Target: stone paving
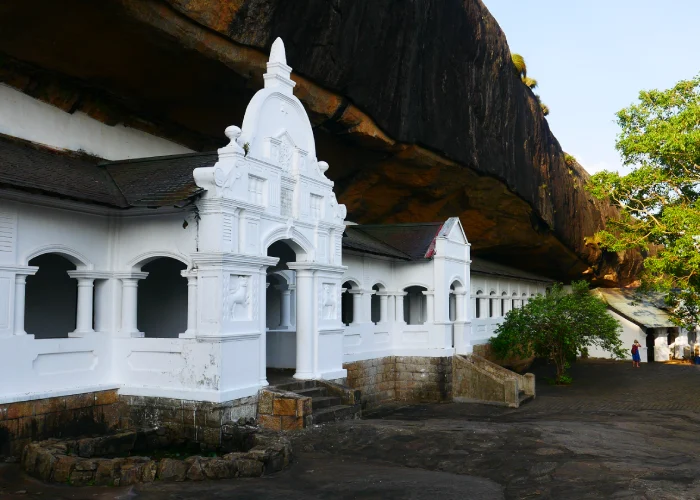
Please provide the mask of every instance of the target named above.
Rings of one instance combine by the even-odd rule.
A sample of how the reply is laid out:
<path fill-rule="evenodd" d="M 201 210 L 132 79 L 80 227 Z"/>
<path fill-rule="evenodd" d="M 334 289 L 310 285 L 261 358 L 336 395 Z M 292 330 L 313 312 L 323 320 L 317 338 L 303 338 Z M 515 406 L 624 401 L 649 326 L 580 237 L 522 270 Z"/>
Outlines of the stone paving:
<path fill-rule="evenodd" d="M 550 387 L 544 381 L 545 369 L 538 369 L 538 399 L 518 409 L 454 404 L 395 406 L 378 411 L 361 421 L 350 421 L 303 430 L 294 437 L 295 462 L 289 469 L 266 478 L 195 483 L 155 483 L 125 488 L 79 488 L 43 484 L 20 475 L 15 464 L 0 467 L 0 497 L 11 499 L 41 494 L 44 499 L 142 499 L 161 500 L 212 498 L 329 499 L 409 498 L 414 499 L 618 499 L 700 499 L 700 367 L 653 364 L 634 370 L 630 363 L 588 362 L 573 366 L 573 387 Z"/>

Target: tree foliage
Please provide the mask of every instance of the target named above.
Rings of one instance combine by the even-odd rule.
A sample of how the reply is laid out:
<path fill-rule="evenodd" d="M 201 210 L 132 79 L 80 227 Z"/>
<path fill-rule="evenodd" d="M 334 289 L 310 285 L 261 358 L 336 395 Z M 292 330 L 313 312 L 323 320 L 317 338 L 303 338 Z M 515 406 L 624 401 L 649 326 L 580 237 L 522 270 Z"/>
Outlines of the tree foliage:
<path fill-rule="evenodd" d="M 617 120 L 621 129 L 616 146 L 625 164 L 636 167 L 630 174 L 622 176 L 615 172 L 602 172 L 593 176 L 588 189 L 599 199 L 608 199 L 620 209 L 620 216 L 609 220 L 606 229 L 597 234 L 602 247 L 617 252 L 634 248 L 644 251 L 653 250 L 645 261 L 642 276 L 642 289 L 666 292 L 668 304 L 674 308 L 676 323 L 689 328 L 698 324 L 700 307 L 700 75 L 693 79 L 679 82 L 672 89 L 643 91 L 639 95 L 639 102 L 618 112 Z"/>
<path fill-rule="evenodd" d="M 560 383 L 567 379 L 566 373 L 568 361 L 589 347 L 596 346 L 611 352 L 617 357 L 623 357 L 622 343 L 619 337 L 621 326 L 607 311 L 606 303 L 590 292 L 585 281 L 572 283 L 572 293 L 567 293 L 561 284 L 556 285 L 544 295 L 536 296 L 520 308 L 513 309 L 506 314 L 504 321 L 496 330 L 496 336 L 490 340 L 494 353 L 503 358 L 510 356 L 525 357 L 535 356 L 551 360 L 556 365 L 556 382 Z"/>

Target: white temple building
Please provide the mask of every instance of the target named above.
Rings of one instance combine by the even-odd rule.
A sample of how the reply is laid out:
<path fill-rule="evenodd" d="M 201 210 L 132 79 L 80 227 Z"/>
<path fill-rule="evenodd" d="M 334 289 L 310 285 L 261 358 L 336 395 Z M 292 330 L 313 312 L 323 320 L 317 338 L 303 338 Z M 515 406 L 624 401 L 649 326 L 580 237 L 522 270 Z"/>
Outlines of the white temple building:
<path fill-rule="evenodd" d="M 346 223 L 346 207 L 337 202 L 332 183 L 326 176 L 329 165 L 317 157 L 312 127 L 301 103 L 295 96 L 282 42 L 278 38 L 272 49 L 263 88 L 249 102 L 242 125 L 225 129 L 231 143 L 214 153 L 196 153 L 163 139 L 123 127 L 109 127 L 81 114 L 68 114 L 5 86 L 0 86 L 0 276 L 0 403 L 118 388 L 120 394 L 220 402 L 251 396 L 267 384 L 269 369 L 294 369 L 294 378 L 337 380 L 346 377 L 345 363 L 389 356 L 442 357 L 470 353 L 475 345 L 486 343 L 507 311 L 520 306 L 550 285 L 548 279 L 470 257 L 470 246 L 458 217 L 434 223 L 363 226 Z"/>

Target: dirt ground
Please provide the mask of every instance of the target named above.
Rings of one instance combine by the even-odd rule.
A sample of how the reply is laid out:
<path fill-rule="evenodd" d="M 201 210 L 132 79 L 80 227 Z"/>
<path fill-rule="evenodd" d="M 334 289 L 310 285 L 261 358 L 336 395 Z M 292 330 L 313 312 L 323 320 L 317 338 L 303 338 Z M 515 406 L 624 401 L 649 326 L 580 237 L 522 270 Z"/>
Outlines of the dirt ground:
<path fill-rule="evenodd" d="M 519 409 L 460 404 L 396 406 L 367 415 L 364 419 L 323 426 L 303 431 L 294 437 L 295 462 L 290 468 L 276 475 L 255 479 L 194 483 L 156 483 L 127 488 L 71 488 L 67 486 L 45 485 L 22 475 L 15 464 L 0 465 L 0 498 L 107 499 L 187 500 L 192 499 L 390 499 L 515 499 L 536 498 L 559 499 L 700 499 L 700 366 L 650 364 L 634 370 L 629 363 L 589 362 L 573 365 L 574 386 L 552 387 L 543 382 L 544 369 L 538 370 L 538 398 Z"/>

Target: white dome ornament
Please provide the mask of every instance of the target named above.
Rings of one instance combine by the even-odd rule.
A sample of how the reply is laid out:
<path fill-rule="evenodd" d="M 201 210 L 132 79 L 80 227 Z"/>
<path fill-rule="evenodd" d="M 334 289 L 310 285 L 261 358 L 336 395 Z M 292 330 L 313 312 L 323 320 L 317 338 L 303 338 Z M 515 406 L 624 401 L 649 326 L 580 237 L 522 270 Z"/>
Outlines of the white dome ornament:
<path fill-rule="evenodd" d="M 230 139 L 229 144 L 223 149 L 232 149 L 234 152 L 248 154 L 244 147 L 240 144 L 240 140 L 242 131 L 240 127 L 234 125 L 226 127 L 224 134 Z"/>
<path fill-rule="evenodd" d="M 325 172 L 328 170 L 329 166 L 328 162 L 323 161 L 318 161 L 317 164 L 318 169 L 322 178 L 323 177 L 325 176 Z"/>

